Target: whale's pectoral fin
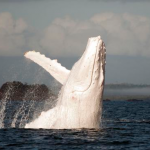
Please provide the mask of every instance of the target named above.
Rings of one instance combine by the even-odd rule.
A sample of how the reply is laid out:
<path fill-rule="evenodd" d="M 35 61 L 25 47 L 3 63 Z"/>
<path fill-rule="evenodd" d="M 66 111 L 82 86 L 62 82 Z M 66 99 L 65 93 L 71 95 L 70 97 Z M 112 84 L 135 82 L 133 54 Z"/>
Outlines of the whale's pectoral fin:
<path fill-rule="evenodd" d="M 25 57 L 30 59 L 36 63 L 41 66 L 48 72 L 57 80 L 62 84 L 64 84 L 66 80 L 67 79 L 70 72 L 70 70 L 67 70 L 65 67 L 61 66 L 61 64 L 56 61 L 58 60 L 52 60 L 49 58 L 45 57 L 45 55 L 43 55 L 38 52 L 32 51 L 28 51 L 30 52 L 26 52 L 24 56 L 25 56 Z"/>

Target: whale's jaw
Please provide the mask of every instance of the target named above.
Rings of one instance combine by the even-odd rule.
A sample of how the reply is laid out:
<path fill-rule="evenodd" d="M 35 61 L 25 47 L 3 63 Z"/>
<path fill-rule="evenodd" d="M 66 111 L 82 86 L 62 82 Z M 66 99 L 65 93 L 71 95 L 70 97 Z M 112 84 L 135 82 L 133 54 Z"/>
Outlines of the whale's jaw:
<path fill-rule="evenodd" d="M 102 109 L 102 99 L 104 86 L 105 72 L 105 59 L 106 51 L 105 46 L 99 35 L 98 37 L 90 38 L 85 51 L 81 58 L 76 62 L 71 71 L 66 70 L 65 68 L 61 68 L 58 64 L 54 63 L 49 59 L 42 55 L 38 54 L 34 52 L 28 53 L 26 56 L 34 61 L 46 69 L 51 74 L 57 79 L 61 76 L 60 71 L 64 76 L 59 80 L 64 84 L 59 95 L 57 104 L 53 109 L 41 114 L 36 120 L 26 125 L 26 128 L 51 128 L 60 129 L 83 128 L 99 128 Z M 55 72 L 48 67 L 50 62 L 53 68 L 56 66 Z M 45 60 L 42 62 L 34 56 L 36 56 Z"/>

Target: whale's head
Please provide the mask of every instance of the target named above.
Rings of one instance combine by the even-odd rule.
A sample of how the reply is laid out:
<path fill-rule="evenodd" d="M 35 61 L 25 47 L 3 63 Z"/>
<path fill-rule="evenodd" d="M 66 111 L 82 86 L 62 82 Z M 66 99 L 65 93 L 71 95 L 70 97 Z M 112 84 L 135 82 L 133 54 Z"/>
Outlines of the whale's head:
<path fill-rule="evenodd" d="M 96 37 L 89 38 L 86 49 L 81 58 L 77 61 L 73 67 L 70 75 L 71 79 L 69 84 L 72 85 L 72 89 L 73 91 L 84 92 L 88 91 L 88 93 L 90 89 L 93 90 L 99 90 L 102 86 L 103 88 L 104 83 L 105 65 L 105 61 L 106 51 L 104 43 L 101 38 L 100 36 Z"/>

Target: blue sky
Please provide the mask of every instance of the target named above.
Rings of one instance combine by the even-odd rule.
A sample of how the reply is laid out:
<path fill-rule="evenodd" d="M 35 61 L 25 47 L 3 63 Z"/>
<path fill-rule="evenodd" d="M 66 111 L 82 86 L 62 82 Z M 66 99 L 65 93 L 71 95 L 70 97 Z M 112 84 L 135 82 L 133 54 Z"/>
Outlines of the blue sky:
<path fill-rule="evenodd" d="M 27 70 L 16 65 L 17 59 L 25 65 L 27 63 L 23 56 L 24 52 L 31 50 L 35 50 L 45 54 L 49 57 L 55 58 L 59 58 L 61 62 L 68 66 L 69 69 L 73 64 L 82 54 L 86 46 L 87 40 L 89 37 L 101 35 L 106 45 L 107 52 L 106 83 L 121 83 L 150 84 L 150 16 L 150 2 L 146 0 L 79 0 L 74 1 L 72 0 L 0 0 L 0 71 L 0 83 L 13 80 L 12 75 L 18 70 L 15 68 L 22 69 L 19 75 L 15 75 L 15 80 L 22 80 L 25 82 L 31 82 L 32 75 L 27 73 Z M 12 68 L 13 61 L 16 67 L 10 72 L 8 72 L 8 68 Z M 48 75 L 44 72 L 47 76 L 40 77 L 48 79 Z M 5 63 L 7 69 L 1 65 Z M 31 66 L 31 71 L 36 66 Z M 45 82 L 45 79 L 41 80 L 41 82 Z M 12 62 L 8 61 L 11 57 Z M 70 61 L 72 57 L 74 61 Z"/>

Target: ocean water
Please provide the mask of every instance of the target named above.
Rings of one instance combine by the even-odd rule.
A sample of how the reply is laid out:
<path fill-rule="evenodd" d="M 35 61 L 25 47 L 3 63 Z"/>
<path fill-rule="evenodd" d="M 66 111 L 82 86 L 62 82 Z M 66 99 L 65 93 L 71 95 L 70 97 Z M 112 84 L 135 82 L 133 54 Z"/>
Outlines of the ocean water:
<path fill-rule="evenodd" d="M 23 102 L 17 101 L 8 101 L 6 104 L 5 115 L 3 118 L 3 128 L 0 129 L 0 149 L 13 150 L 18 150 L 22 149 L 27 150 L 39 150 L 43 149 L 52 150 L 105 150 L 150 150 L 150 101 L 103 101 L 103 110 L 102 121 L 100 129 L 79 129 L 63 130 L 41 129 L 23 129 L 24 124 L 30 121 L 38 116 L 43 109 L 47 110 L 51 105 L 50 103 L 40 102 L 24 102 L 24 107 L 21 108 Z M 15 115 L 19 110 L 20 114 Z M 14 122 L 14 117 L 17 119 Z M 14 128 L 11 127 L 13 124 Z"/>

